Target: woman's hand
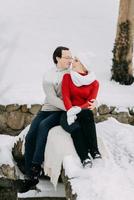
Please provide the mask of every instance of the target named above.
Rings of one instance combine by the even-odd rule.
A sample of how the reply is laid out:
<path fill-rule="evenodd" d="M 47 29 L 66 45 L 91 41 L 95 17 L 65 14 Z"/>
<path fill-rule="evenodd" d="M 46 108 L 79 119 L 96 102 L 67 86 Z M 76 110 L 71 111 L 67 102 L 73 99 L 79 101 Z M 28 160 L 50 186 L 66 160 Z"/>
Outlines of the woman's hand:
<path fill-rule="evenodd" d="M 81 108 L 78 106 L 73 106 L 67 111 L 67 115 L 70 116 L 78 114 L 80 111 L 81 113 Z"/>
<path fill-rule="evenodd" d="M 70 125 L 75 122 L 75 121 L 77 118 L 77 116 L 75 115 L 71 115 L 73 116 L 67 116 L 67 121 L 69 126 Z"/>
<path fill-rule="evenodd" d="M 98 103 L 97 100 L 93 99 L 89 101 L 88 100 L 89 107 L 87 107 L 91 110 L 93 110 L 97 107 Z"/>
<path fill-rule="evenodd" d="M 78 106 L 74 106 L 68 110 L 67 113 L 67 119 L 68 125 L 72 125 L 70 124 L 74 123 L 77 118 L 76 114 L 78 114 L 81 110 L 82 109 Z"/>

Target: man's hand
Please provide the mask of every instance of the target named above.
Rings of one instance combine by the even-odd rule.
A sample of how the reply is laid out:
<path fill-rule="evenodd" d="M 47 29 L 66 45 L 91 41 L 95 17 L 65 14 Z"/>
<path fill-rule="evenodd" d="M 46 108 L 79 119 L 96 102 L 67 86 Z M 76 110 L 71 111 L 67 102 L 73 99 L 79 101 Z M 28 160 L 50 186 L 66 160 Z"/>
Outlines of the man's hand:
<path fill-rule="evenodd" d="M 98 104 L 97 100 L 93 99 L 89 101 L 88 100 L 89 106 L 88 108 L 91 110 L 95 109 L 96 108 Z"/>

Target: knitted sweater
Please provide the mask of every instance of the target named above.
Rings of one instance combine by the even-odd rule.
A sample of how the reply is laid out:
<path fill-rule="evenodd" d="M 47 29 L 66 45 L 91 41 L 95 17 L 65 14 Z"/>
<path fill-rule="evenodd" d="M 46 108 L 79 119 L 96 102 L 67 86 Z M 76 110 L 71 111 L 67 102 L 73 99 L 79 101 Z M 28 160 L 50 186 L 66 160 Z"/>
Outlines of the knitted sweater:
<path fill-rule="evenodd" d="M 88 105 L 88 101 L 91 101 L 92 99 L 96 99 L 98 91 L 99 86 L 99 82 L 96 80 L 91 83 L 92 84 L 87 85 L 83 85 L 79 87 L 74 84 L 71 78 L 71 76 L 70 74 L 66 74 L 63 76 L 62 87 L 62 92 L 63 100 L 66 110 L 68 110 L 73 106 L 78 106 L 84 109 L 88 108 L 89 104 Z M 80 74 L 83 76 L 85 75 Z"/>
<path fill-rule="evenodd" d="M 42 111 L 58 111 L 65 110 L 65 108 L 62 100 L 61 91 L 61 85 L 62 79 L 64 74 L 68 72 L 68 69 L 59 69 L 56 67 L 46 72 L 46 73 L 43 79 L 43 88 L 46 96 L 45 99 L 44 104 L 42 108 Z"/>

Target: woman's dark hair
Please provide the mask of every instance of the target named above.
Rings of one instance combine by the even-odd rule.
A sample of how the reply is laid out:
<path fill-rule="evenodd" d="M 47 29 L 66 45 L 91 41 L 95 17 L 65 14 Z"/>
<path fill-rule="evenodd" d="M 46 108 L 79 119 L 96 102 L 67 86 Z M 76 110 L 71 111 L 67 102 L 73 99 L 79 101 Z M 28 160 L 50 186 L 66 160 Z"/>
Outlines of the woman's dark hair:
<path fill-rule="evenodd" d="M 61 59 L 62 55 L 62 50 L 69 50 L 69 48 L 61 46 L 60 46 L 56 48 L 53 54 L 53 60 L 56 65 L 57 63 L 57 61 L 56 57 L 60 57 Z"/>

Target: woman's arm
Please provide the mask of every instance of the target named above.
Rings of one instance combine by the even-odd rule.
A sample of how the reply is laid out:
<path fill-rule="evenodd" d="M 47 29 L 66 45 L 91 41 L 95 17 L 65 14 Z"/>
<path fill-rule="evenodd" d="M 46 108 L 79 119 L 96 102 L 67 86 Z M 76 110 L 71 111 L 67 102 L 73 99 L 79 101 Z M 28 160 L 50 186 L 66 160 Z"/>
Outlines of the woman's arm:
<path fill-rule="evenodd" d="M 98 93 L 99 87 L 99 83 L 96 79 L 93 83 L 92 90 L 91 88 L 90 98 L 89 96 L 88 101 L 91 101 L 92 99 L 96 99 Z"/>
<path fill-rule="evenodd" d="M 95 101 L 98 93 L 99 87 L 99 83 L 96 79 L 92 84 L 91 93 L 90 91 L 90 96 L 88 98 L 86 103 L 80 106 L 82 108 L 90 108 L 90 101 L 91 103 L 91 104 Z"/>
<path fill-rule="evenodd" d="M 62 84 L 62 96 L 65 107 L 67 111 L 67 121 L 69 125 L 70 125 L 75 122 L 75 121 L 77 118 L 76 114 L 78 114 L 81 110 L 81 108 L 77 106 L 72 106 L 71 98 L 70 93 L 70 89 L 69 85 L 70 81 L 70 77 L 69 74 L 65 74 L 63 77 Z"/>

